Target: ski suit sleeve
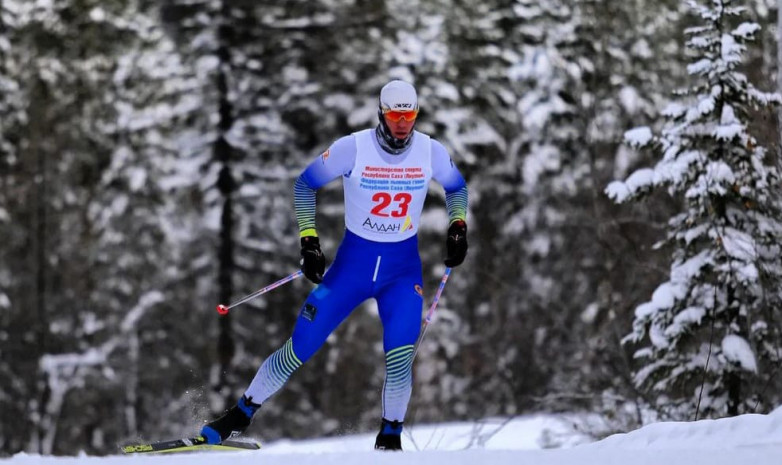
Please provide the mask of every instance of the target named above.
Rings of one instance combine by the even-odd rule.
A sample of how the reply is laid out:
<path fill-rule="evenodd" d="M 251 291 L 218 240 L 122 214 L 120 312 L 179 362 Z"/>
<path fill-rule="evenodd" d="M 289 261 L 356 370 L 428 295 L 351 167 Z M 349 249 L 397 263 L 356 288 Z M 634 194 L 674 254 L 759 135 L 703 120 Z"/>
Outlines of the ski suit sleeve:
<path fill-rule="evenodd" d="M 315 223 L 316 211 L 316 191 L 334 179 L 351 171 L 355 163 L 356 151 L 356 143 L 353 134 L 339 139 L 331 145 L 328 149 L 309 164 L 296 180 L 294 184 L 294 208 L 300 232 L 300 237 L 317 236 Z"/>
<path fill-rule="evenodd" d="M 457 220 L 465 221 L 467 212 L 468 202 L 468 192 L 466 182 L 443 145 L 432 139 L 432 160 L 433 178 L 444 187 L 445 193 L 446 208 L 449 216 L 449 225 Z"/>

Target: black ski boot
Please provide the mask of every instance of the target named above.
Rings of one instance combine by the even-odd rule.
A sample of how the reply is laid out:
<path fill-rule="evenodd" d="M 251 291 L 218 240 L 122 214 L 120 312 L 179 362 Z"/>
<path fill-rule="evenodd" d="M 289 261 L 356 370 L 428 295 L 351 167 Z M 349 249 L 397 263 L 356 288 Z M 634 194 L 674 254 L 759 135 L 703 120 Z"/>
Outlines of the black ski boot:
<path fill-rule="evenodd" d="M 247 397 L 242 396 L 238 403 L 227 411 L 224 415 L 202 427 L 200 434 L 205 438 L 208 444 L 219 444 L 231 437 L 237 436 L 245 431 L 251 423 L 253 416 L 261 405 L 253 403 Z"/>
<path fill-rule="evenodd" d="M 401 440 L 401 435 L 403 427 L 403 423 L 399 421 L 390 421 L 382 418 L 381 429 L 377 436 L 375 446 L 375 450 L 402 451 Z"/>

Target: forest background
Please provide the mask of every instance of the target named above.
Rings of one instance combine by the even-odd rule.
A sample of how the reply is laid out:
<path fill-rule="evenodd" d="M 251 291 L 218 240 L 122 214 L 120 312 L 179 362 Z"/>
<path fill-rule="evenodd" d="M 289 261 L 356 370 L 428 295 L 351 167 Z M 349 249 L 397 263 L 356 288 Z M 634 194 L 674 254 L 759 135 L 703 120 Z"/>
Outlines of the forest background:
<path fill-rule="evenodd" d="M 693 82 L 686 30 L 703 22 L 688 2 L 669 0 L 429 0 L 0 0 L 0 455 L 26 450 L 45 454 L 112 453 L 118 442 L 186 435 L 238 399 L 263 359 L 288 338 L 302 301 L 313 285 L 300 278 L 220 318 L 214 309 L 297 270 L 300 254 L 293 206 L 293 182 L 305 165 L 341 136 L 376 124 L 378 89 L 391 78 L 414 82 L 422 105 L 417 128 L 444 143 L 469 182 L 469 251 L 465 264 L 454 270 L 416 363 L 415 389 L 407 420 L 409 424 L 517 415 L 531 412 L 592 411 L 607 418 L 605 433 L 629 430 L 648 421 L 769 411 L 780 402 L 779 358 L 761 361 L 740 380 L 742 403 L 733 409 L 704 407 L 702 390 L 695 408 L 666 411 L 667 399 L 698 394 L 682 386 L 648 389 L 638 379 L 637 345 L 626 338 L 633 330 L 634 312 L 669 276 L 674 245 L 664 242 L 669 218 L 681 209 L 684 198 L 654 191 L 645 202 L 617 205 L 604 193 L 608 184 L 660 159 L 659 152 L 633 150 L 623 135 L 637 126 L 663 127 L 665 105 Z M 266 439 L 311 437 L 374 430 L 378 425 L 384 371 L 380 325 L 372 302 L 355 311 L 320 351 L 262 411 L 252 429 Z M 738 67 L 759 90 L 777 88 L 777 5 L 771 0 L 748 0 L 738 20 L 760 24 Z M 447 216 L 442 189 L 433 184 L 420 229 L 426 301 L 430 302 L 442 273 Z M 343 230 L 341 188 L 336 181 L 319 194 L 318 228 L 327 258 L 332 259 Z M 779 150 L 778 117 L 772 109 L 756 109 L 745 114 L 745 125 L 777 165 Z M 778 307 L 768 320 L 777 322 L 769 344 L 780 347 Z"/>

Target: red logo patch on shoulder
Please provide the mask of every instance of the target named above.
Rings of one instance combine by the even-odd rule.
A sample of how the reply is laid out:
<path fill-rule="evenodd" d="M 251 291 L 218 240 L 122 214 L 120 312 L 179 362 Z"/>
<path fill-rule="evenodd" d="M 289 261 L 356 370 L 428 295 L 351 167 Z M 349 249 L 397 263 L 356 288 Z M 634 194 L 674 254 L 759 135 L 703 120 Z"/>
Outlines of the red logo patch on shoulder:
<path fill-rule="evenodd" d="M 325 163 L 328 158 L 330 154 L 330 150 L 326 150 L 321 156 L 322 157 L 322 161 Z"/>
<path fill-rule="evenodd" d="M 415 284 L 414 288 L 415 288 L 416 293 L 423 297 L 423 291 L 422 287 L 418 284 Z"/>

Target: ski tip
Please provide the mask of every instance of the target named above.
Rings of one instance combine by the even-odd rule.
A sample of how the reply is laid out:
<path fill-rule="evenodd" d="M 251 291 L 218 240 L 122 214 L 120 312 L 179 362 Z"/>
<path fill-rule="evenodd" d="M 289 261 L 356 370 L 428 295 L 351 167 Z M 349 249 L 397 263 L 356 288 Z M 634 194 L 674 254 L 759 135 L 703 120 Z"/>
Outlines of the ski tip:
<path fill-rule="evenodd" d="M 240 449 L 255 450 L 261 449 L 262 445 L 258 442 L 253 440 L 235 440 L 229 439 L 222 442 L 222 446 Z"/>

